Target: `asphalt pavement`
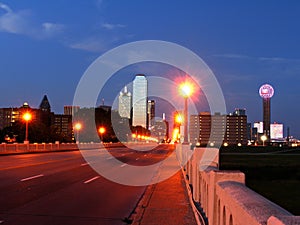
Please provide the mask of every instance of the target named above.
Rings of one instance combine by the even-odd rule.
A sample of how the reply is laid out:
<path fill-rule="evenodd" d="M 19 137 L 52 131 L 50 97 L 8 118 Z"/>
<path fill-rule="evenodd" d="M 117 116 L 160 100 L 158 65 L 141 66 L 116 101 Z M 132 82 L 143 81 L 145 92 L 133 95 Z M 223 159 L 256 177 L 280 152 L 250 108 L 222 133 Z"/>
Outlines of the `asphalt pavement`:
<path fill-rule="evenodd" d="M 84 159 L 79 151 L 66 152 L 12 155 L 0 157 L 0 224 L 17 225 L 31 224 L 46 225 L 67 225 L 71 224 L 88 225 L 101 224 L 105 225 L 124 224 L 132 223 L 132 218 L 137 214 L 138 206 L 147 196 L 150 190 L 155 190 L 152 194 L 151 204 L 165 203 L 155 210 L 184 217 L 186 221 L 193 221 L 187 196 L 183 184 L 183 178 L 178 173 L 170 179 L 155 185 L 147 186 L 131 186 L 115 183 L 103 177 L 93 170 Z M 123 162 L 122 166 L 129 164 L 140 166 L 148 165 L 159 162 L 168 156 L 172 150 L 166 145 L 150 151 L 144 152 L 131 150 L 124 147 L 116 148 L 109 150 L 111 156 L 107 160 L 115 157 Z M 159 214 L 149 211 L 144 213 L 144 219 L 147 215 L 159 218 Z M 180 224 L 182 223 L 151 223 L 144 220 L 143 224 Z M 179 205 L 171 207 L 177 197 Z M 153 176 L 162 176 L 162 174 L 153 171 Z M 194 224 L 191 222 L 182 224 Z"/>

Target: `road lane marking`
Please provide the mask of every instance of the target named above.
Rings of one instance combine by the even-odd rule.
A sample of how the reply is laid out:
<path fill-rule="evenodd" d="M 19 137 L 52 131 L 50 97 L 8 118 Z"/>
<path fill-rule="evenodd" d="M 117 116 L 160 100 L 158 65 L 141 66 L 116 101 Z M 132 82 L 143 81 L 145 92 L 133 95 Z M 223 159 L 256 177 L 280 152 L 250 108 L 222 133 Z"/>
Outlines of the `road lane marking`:
<path fill-rule="evenodd" d="M 109 157 L 106 159 L 110 160 L 108 159 L 113 159 L 115 157 Z"/>
<path fill-rule="evenodd" d="M 84 184 L 87 184 L 99 178 L 100 178 L 100 176 L 96 176 L 84 182 Z"/>
<path fill-rule="evenodd" d="M 56 160 L 51 160 L 38 163 L 34 163 L 26 165 L 14 166 L 4 168 L 0 168 L 0 171 L 13 169 L 17 169 L 31 166 L 38 166 L 46 164 L 61 162 L 70 160 L 75 159 L 75 157 L 73 158 L 66 159 Z"/>
<path fill-rule="evenodd" d="M 21 182 L 26 181 L 37 178 L 45 176 L 43 174 L 39 174 L 39 175 L 34 176 L 22 179 L 21 178 Z"/>
<path fill-rule="evenodd" d="M 127 165 L 129 165 L 125 163 L 123 164 L 119 167 L 123 167 Z"/>

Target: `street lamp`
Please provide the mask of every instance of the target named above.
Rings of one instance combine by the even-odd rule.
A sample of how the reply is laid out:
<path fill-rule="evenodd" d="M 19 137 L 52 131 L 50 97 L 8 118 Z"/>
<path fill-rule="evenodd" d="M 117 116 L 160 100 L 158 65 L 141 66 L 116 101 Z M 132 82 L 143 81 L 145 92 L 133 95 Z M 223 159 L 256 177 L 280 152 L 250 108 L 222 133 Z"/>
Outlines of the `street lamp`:
<path fill-rule="evenodd" d="M 100 127 L 98 130 L 100 134 L 101 141 L 103 142 L 103 135 L 106 131 L 105 127 Z"/>
<path fill-rule="evenodd" d="M 262 135 L 261 138 L 261 139 L 263 142 L 263 146 L 266 146 L 264 144 L 267 139 L 267 136 L 266 135 Z"/>
<path fill-rule="evenodd" d="M 79 131 L 81 130 L 82 126 L 82 124 L 78 122 L 77 122 L 74 127 L 76 131 L 76 143 L 79 143 Z"/>
<path fill-rule="evenodd" d="M 188 99 L 193 93 L 193 88 L 192 84 L 188 82 L 183 82 L 185 83 L 180 84 L 179 89 L 181 95 L 183 96 L 184 100 L 184 119 L 183 117 L 184 123 L 184 138 L 183 143 L 187 144 L 188 142 Z"/>
<path fill-rule="evenodd" d="M 25 139 L 24 143 L 27 143 L 25 144 L 29 143 L 28 140 L 28 125 L 29 121 L 33 118 L 32 117 L 31 113 L 27 112 L 23 114 L 23 119 L 26 123 L 25 135 Z"/>
<path fill-rule="evenodd" d="M 183 121 L 182 115 L 179 113 L 177 113 L 175 117 L 175 122 L 179 125 L 181 125 Z"/>

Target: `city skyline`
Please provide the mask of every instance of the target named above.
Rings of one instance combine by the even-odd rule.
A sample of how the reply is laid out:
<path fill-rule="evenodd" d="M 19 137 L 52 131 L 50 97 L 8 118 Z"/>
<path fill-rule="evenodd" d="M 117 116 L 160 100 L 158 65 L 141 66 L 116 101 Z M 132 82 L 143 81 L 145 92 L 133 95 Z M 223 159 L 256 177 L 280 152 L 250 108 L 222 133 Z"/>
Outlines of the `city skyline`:
<path fill-rule="evenodd" d="M 130 119 L 130 110 L 127 110 L 130 104 L 133 108 L 132 103 L 132 95 L 127 86 L 125 86 L 119 94 L 118 99 L 118 105 L 117 109 L 113 109 L 118 111 L 119 115 L 124 118 Z M 286 138 L 288 134 L 287 135 L 289 127 L 284 124 L 273 121 L 270 125 L 270 131 L 272 134 L 273 138 Z M 22 108 L 25 103 L 29 107 L 35 109 L 47 110 L 52 113 L 51 108 L 47 95 L 44 95 L 39 106 L 32 106 L 26 101 L 20 106 L 10 106 L 4 108 Z M 155 120 L 155 100 L 148 100 L 148 96 L 147 98 L 146 120 L 146 124 L 148 124 L 148 128 L 150 131 L 150 122 L 151 118 Z M 250 122 L 252 128 L 257 128 L 257 132 L 264 134 L 263 127 L 263 115 L 261 120 Z M 64 112 L 61 114 L 68 115 L 72 115 L 72 110 L 78 111 L 80 108 L 80 106 L 72 106 L 64 105 Z M 232 114 L 229 109 L 225 114 L 221 114 L 224 116 L 233 114 L 236 115 L 247 115 L 246 109 L 241 109 L 237 107 Z M 172 119 L 174 119 L 172 115 L 175 112 L 169 112 L 169 120 L 172 125 Z M 210 113 L 209 111 L 200 111 L 195 115 L 199 116 L 202 113 Z M 104 99 L 102 99 L 103 102 L 99 105 L 94 107 L 101 107 L 104 103 Z M 300 138 L 292 135 L 290 137 L 298 139 Z M 145 75 L 138 74 L 137 76 L 141 76 L 146 77 Z M 149 109 L 149 105 L 151 108 L 151 114 Z M 120 106 L 122 111 L 124 113 L 120 112 Z M 190 116 L 194 116 L 194 114 L 190 114 Z M 108 105 L 107 105 L 107 107 L 113 107 Z M 122 101 L 120 105 L 120 100 Z M 181 110 L 180 108 L 176 110 Z M 273 128 L 273 133 L 271 132 Z M 276 137 L 279 135 L 281 137 Z M 56 113 L 55 111 L 52 112 Z"/>
<path fill-rule="evenodd" d="M 291 2 L 279 1 L 271 3 L 253 1 L 245 3 L 235 2 L 224 2 L 211 3 L 196 1 L 187 4 L 183 2 L 175 1 L 171 4 L 167 2 L 145 2 L 133 1 L 129 4 L 121 1 L 93 1 L 82 4 L 78 1 L 73 1 L 71 11 L 67 2 L 49 2 L 45 3 L 33 1 L 20 2 L 1 0 L 0 5 L 0 36 L 1 56 L 0 69 L 2 83 L 5 84 L 1 90 L 0 107 L 21 106 L 25 100 L 33 107 L 38 107 L 42 95 L 47 94 L 55 112 L 62 113 L 64 105 L 71 105 L 75 89 L 83 73 L 94 60 L 108 50 L 128 42 L 147 39 L 156 39 L 174 42 L 190 49 L 200 56 L 214 72 L 224 93 L 228 112 L 237 107 L 247 109 L 249 122 L 262 121 L 261 100 L 257 92 L 259 87 L 265 83 L 269 83 L 277 90 L 272 100 L 272 122 L 279 122 L 290 128 L 291 135 L 300 138 L 300 128 L 297 124 L 300 108 L 296 103 L 300 96 L 299 92 L 300 52 L 298 42 L 300 35 L 299 31 L 294 28 L 298 26 L 300 3 L 296 1 Z M 148 67 L 147 71 L 139 70 L 131 71 L 135 73 L 157 74 L 158 69 Z M 106 104 L 112 105 L 113 98 L 106 97 Z M 124 85 L 115 84 L 117 94 Z M 142 16 L 136 19 L 137 14 Z"/>

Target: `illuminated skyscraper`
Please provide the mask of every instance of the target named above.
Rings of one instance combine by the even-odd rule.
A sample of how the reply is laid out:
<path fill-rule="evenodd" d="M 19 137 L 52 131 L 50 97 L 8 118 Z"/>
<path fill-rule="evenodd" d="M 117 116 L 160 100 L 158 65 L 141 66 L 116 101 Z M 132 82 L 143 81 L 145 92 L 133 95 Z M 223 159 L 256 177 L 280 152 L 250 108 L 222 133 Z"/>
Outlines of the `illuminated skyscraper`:
<path fill-rule="evenodd" d="M 121 91 L 119 97 L 119 103 L 118 108 L 119 114 L 122 118 L 126 118 L 130 119 L 130 115 L 132 104 L 132 97 L 130 92 L 128 92 L 126 85 L 124 88 L 124 91 Z"/>
<path fill-rule="evenodd" d="M 147 128 L 147 90 L 148 92 L 147 81 L 145 75 L 141 74 L 137 74 L 133 82 L 133 94 L 132 98 L 133 102 L 133 112 L 132 125 L 135 126 L 141 126 L 145 128 Z"/>
<path fill-rule="evenodd" d="M 148 129 L 150 130 L 154 123 L 153 119 L 155 118 L 155 101 L 153 100 L 148 100 L 147 113 L 147 119 Z"/>

